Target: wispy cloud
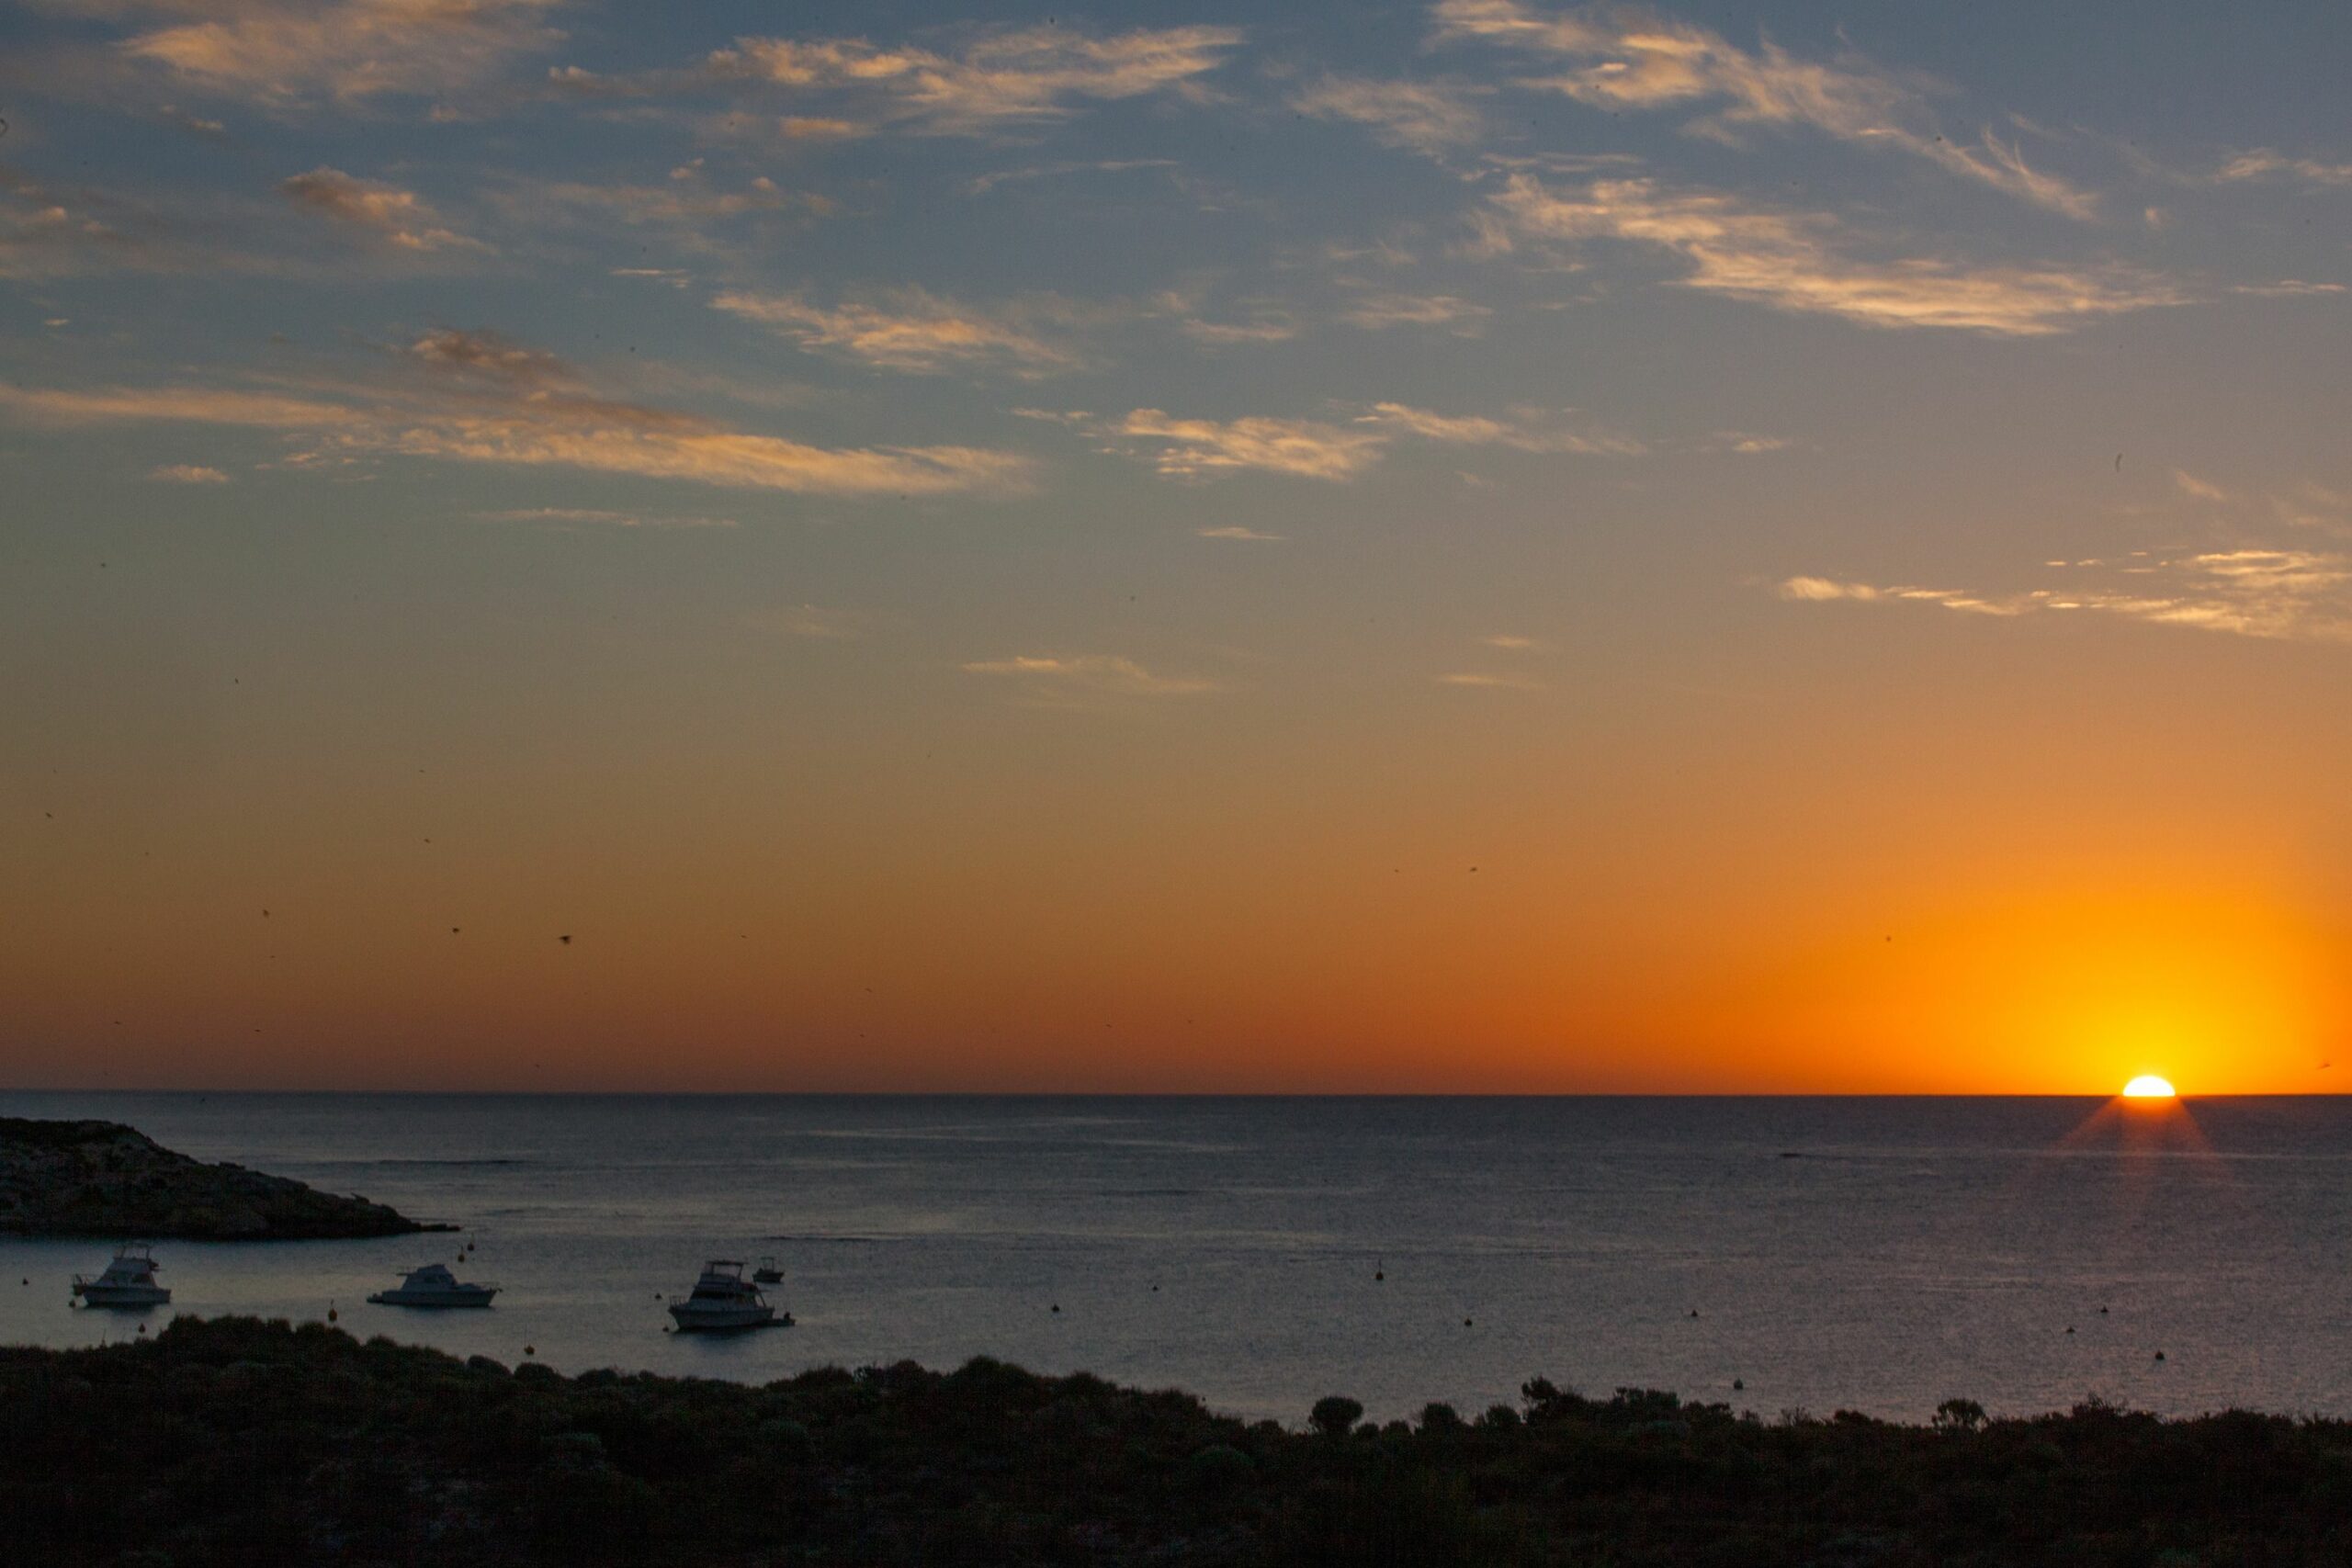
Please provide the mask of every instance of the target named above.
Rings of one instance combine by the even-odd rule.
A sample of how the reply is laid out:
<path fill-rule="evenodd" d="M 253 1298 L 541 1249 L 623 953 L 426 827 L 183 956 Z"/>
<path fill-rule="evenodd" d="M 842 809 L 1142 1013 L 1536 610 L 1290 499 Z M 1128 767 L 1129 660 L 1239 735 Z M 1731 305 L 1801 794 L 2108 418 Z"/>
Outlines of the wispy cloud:
<path fill-rule="evenodd" d="M 1480 331 L 1492 312 L 1489 308 L 1450 295 L 1417 295 L 1393 291 L 1370 294 L 1355 299 L 1340 315 L 1349 324 L 1368 330 L 1383 330 L 1405 326 L 1439 326 L 1464 335 Z"/>
<path fill-rule="evenodd" d="M 985 32 L 951 47 L 885 46 L 863 39 L 746 37 L 711 54 L 693 72 L 662 73 L 630 85 L 570 70 L 552 77 L 558 85 L 581 93 L 711 91 L 786 93 L 797 106 L 812 97 L 832 100 L 825 117 L 853 126 L 888 125 L 933 134 L 994 135 L 1069 118 L 1085 105 L 1170 93 L 1194 94 L 1244 36 L 1238 28 L 1206 25 L 1148 28 L 1102 35 L 1050 25 Z"/>
<path fill-rule="evenodd" d="M 852 301 L 822 306 L 797 295 L 767 295 L 738 290 L 719 294 L 711 302 L 716 309 L 771 329 L 805 348 L 852 358 L 880 369 L 934 374 L 956 367 L 996 365 L 1030 376 L 1074 368 L 1083 362 L 1075 351 L 1042 337 L 1023 318 L 1042 313 L 1039 308 L 1008 307 L 991 310 L 962 304 L 910 288 L 876 301 Z"/>
<path fill-rule="evenodd" d="M 386 183 L 364 179 L 324 165 L 278 182 L 277 190 L 289 203 L 396 248 L 422 253 L 453 248 L 488 249 L 483 243 L 445 226 L 435 209 L 415 193 Z"/>
<path fill-rule="evenodd" d="M 232 476 L 219 468 L 203 465 L 183 464 L 162 465 L 150 471 L 148 478 L 153 481 L 176 484 L 204 486 L 228 484 Z"/>
<path fill-rule="evenodd" d="M 1080 692 L 1135 697 L 1181 696 L 1204 694 L 1219 689 L 1216 682 L 1203 678 L 1155 674 L 1133 660 L 1123 656 L 1092 654 L 1070 656 L 1023 656 L 967 662 L 961 667 L 967 673 L 1018 681 L 1034 691 L 1064 694 Z"/>
<path fill-rule="evenodd" d="M 536 388 L 578 387 L 582 378 L 559 355 L 521 344 L 494 331 L 439 328 L 427 331 L 408 344 L 406 352 L 416 361 L 440 371 Z"/>
<path fill-rule="evenodd" d="M 1797 312 L 1826 313 L 1875 327 L 1956 329 L 2012 337 L 2062 333 L 2100 317 L 2184 302 L 2184 295 L 2163 279 L 2120 265 L 2095 268 L 1970 266 L 1927 256 L 1869 262 L 1846 253 L 1852 237 L 1829 216 L 1763 208 L 1721 193 L 1670 189 L 1648 178 L 1597 180 L 1557 191 L 1524 173 L 1512 175 L 1492 199 L 1491 242 L 1508 249 L 1518 238 L 1568 242 L 1601 238 L 1650 246 L 1676 254 L 1690 268 L 1680 284 Z"/>
<path fill-rule="evenodd" d="M 1638 456 L 1645 450 L 1642 444 L 1630 436 L 1601 430 L 1577 430 L 1563 426 L 1539 411 L 1525 411 L 1508 420 L 1484 416 L 1446 415 L 1396 402 L 1379 402 L 1358 422 L 1382 426 L 1428 440 L 1451 445 L 1498 446 L 1527 452 L 1619 456 Z"/>
<path fill-rule="evenodd" d="M 391 455 L 525 467 L 548 466 L 734 488 L 854 496 L 924 495 L 1017 491 L 1027 482 L 1028 461 L 1006 451 L 958 446 L 825 447 L 734 427 L 715 420 L 603 396 L 559 359 L 491 333 L 442 330 L 422 335 L 402 352 L 401 370 L 364 383 L 277 387 L 211 385 L 74 388 L 0 385 L 0 407 L 21 418 L 53 424 L 165 421 L 279 431 L 297 443 L 296 457 L 311 462 Z"/>
<path fill-rule="evenodd" d="M 2030 167 L 2017 141 L 2003 141 L 1988 128 L 1971 147 L 1940 132 L 1919 82 L 1850 54 L 1833 64 L 1801 59 L 1766 40 L 1755 51 L 1745 50 L 1708 28 L 1631 6 L 1592 6 L 1547 12 L 1510 0 L 1442 0 L 1433 10 L 1439 41 L 1473 41 L 1501 47 L 1561 67 L 1555 73 L 1521 78 L 1519 86 L 1553 90 L 1614 111 L 1712 105 L 1716 112 L 1693 129 L 1721 136 L 1740 126 L 1804 126 L 1856 145 L 1899 150 L 2027 201 L 2080 219 L 2096 215 L 2098 197 L 2058 176 Z"/>
<path fill-rule="evenodd" d="M 1034 409 L 1013 410 L 1017 414 L 1066 425 L 1094 437 L 1104 451 L 1148 461 L 1163 475 L 1193 479 L 1242 469 L 1334 481 L 1351 480 L 1378 462 L 1392 443 L 1403 437 L 1449 446 L 1491 446 L 1534 453 L 1632 456 L 1645 450 L 1637 440 L 1610 431 L 1570 427 L 1546 411 L 1517 410 L 1508 418 L 1445 414 L 1385 400 L 1363 410 L 1344 424 L 1312 419 L 1247 417 L 1227 421 L 1178 417 L 1158 409 L 1137 409 L 1118 419 Z"/>
<path fill-rule="evenodd" d="M 117 14 L 156 18 L 161 24 L 134 31 L 118 45 L 121 58 L 164 68 L 187 88 L 231 96 L 277 110 L 326 99 L 348 103 L 395 95 L 433 96 L 481 86 L 500 75 L 515 57 L 549 48 L 563 37 L 546 19 L 558 0 L 243 0 L 213 8 L 174 0 L 119 0 L 108 8 Z"/>
<path fill-rule="evenodd" d="M 1159 409 L 1137 409 L 1108 427 L 1106 434 L 1130 439 L 1163 476 L 1191 478 L 1249 469 L 1327 480 L 1349 479 L 1378 460 L 1385 439 L 1378 434 L 1317 421 L 1252 417 L 1226 421 L 1178 418 Z"/>
<path fill-rule="evenodd" d="M 1005 186 L 1085 174 L 1122 173 L 1141 170 L 1162 171 L 1180 167 L 1176 160 L 1165 158 L 1110 160 L 1069 160 L 991 171 L 972 178 L 966 189 L 976 197 Z"/>
<path fill-rule="evenodd" d="M 1286 342 L 1299 335 L 1299 323 L 1285 315 L 1270 315 L 1245 321 L 1219 321 L 1188 316 L 1179 322 L 1179 329 L 1194 341 L 1215 346 Z"/>
<path fill-rule="evenodd" d="M 0 279 L 31 280 L 86 276 L 116 272 L 282 274 L 298 270 L 300 264 L 280 246 L 254 243 L 254 232 L 271 213 L 247 211 L 243 204 L 132 193 L 38 180 L 17 169 L 0 165 Z"/>
<path fill-rule="evenodd" d="M 2307 482 L 2285 495 L 2272 495 L 2267 498 L 2270 513 L 2279 521 L 2295 527 L 2352 536 L 2352 495 Z"/>
<path fill-rule="evenodd" d="M 1845 581 L 1808 576 L 1788 578 L 1777 586 L 1781 598 L 1802 603 L 1861 602 L 1913 602 L 1938 604 L 1949 609 L 1978 614 L 2007 616 L 2023 614 L 2029 606 L 2024 601 L 1987 599 L 1966 592 L 1906 585 L 1882 587 L 1856 581 Z"/>
<path fill-rule="evenodd" d="M 360 411 L 340 403 L 276 392 L 210 386 L 148 387 L 106 387 L 88 389 L 27 388 L 0 382 L 0 404 L 38 423 L 62 425 L 122 422 L 164 422 L 311 431 L 358 423 L 365 418 Z"/>
<path fill-rule="evenodd" d="M 487 416 L 447 418 L 356 443 L 363 449 L 508 465 L 568 467 L 583 470 L 684 480 L 718 486 L 854 496 L 933 495 L 1019 488 L 1028 469 L 1025 461 L 1010 454 L 965 447 L 831 448 L 722 428 L 650 428 L 532 413 L 503 412 Z"/>
<path fill-rule="evenodd" d="M 229 138 L 227 128 L 221 120 L 193 115 L 169 105 L 160 105 L 154 111 L 156 118 L 162 122 L 187 134 L 215 141 L 226 141 Z"/>
<path fill-rule="evenodd" d="M 492 188 L 488 198 L 517 224 L 662 225 L 691 230 L 724 221 L 793 211 L 814 214 L 829 210 L 829 201 L 786 191 L 766 175 L 753 176 L 731 186 L 714 181 L 697 159 L 673 168 L 662 183 L 602 183 L 571 180 L 529 181 L 511 178 Z"/>
<path fill-rule="evenodd" d="M 1485 646 L 1504 651 L 1518 652 L 1540 651 L 1550 646 L 1540 639 L 1521 634 L 1489 634 L 1477 639 Z"/>
<path fill-rule="evenodd" d="M 786 141 L 826 141 L 853 140 L 867 133 L 868 128 L 851 120 L 827 117 L 785 116 L 777 123 L 777 129 Z"/>
<path fill-rule="evenodd" d="M 473 516 L 486 522 L 547 525 L 559 527 L 577 525 L 605 527 L 665 529 L 688 528 L 733 528 L 740 525 L 734 518 L 703 515 L 653 514 L 607 509 L 554 506 L 477 512 Z"/>
<path fill-rule="evenodd" d="M 2346 293 L 2346 286 L 2341 283 L 2308 281 L 2288 278 L 2267 284 L 2246 284 L 2231 286 L 2230 293 L 2262 298 L 2298 298 L 2338 296 Z"/>
<path fill-rule="evenodd" d="M 1544 683 L 1534 677 L 1514 672 L 1479 671 L 1446 672 L 1433 677 L 1437 683 L 1462 688 L 1522 691 L 1544 690 Z"/>
<path fill-rule="evenodd" d="M 2352 163 L 2332 163 L 2306 156 L 2290 156 L 2267 149 L 2256 149 L 2233 154 L 2207 178 L 2215 183 L 2293 183 L 2324 187 L 2352 187 Z"/>
<path fill-rule="evenodd" d="M 88 210 L 77 211 L 63 196 L 11 171 L 0 170 L 0 277 L 36 278 L 93 271 L 96 265 L 134 264 L 147 260 L 137 239 L 122 234 Z"/>
<path fill-rule="evenodd" d="M 1294 93 L 1288 101 L 1295 111 L 1312 118 L 1363 125 L 1382 141 L 1435 156 L 1477 141 L 1485 130 L 1485 121 L 1469 88 L 1454 84 L 1370 79 L 1327 75 Z"/>
<path fill-rule="evenodd" d="M 2212 502 L 2222 502 L 2229 500 L 2228 492 L 2219 486 L 2200 479 L 2184 470 L 2176 468 L 2172 476 L 2176 487 L 2185 494 L 2194 499 Z"/>
<path fill-rule="evenodd" d="M 1286 536 L 1261 532 L 1244 525 L 1226 525 L 1202 527 L 1195 530 L 1197 536 L 1204 538 L 1242 542 L 1281 542 Z"/>
<path fill-rule="evenodd" d="M 2083 612 L 2271 639 L 2352 642 L 2352 557 L 2314 551 L 2250 547 L 2164 557 L 2135 557 L 2119 564 L 2076 563 L 2097 574 L 2079 585 L 2036 588 L 2007 595 L 1903 585 L 1887 586 L 1808 576 L 1788 578 L 1774 586 L 1781 597 L 1798 603 L 1923 604 L 2003 618 L 2065 612 Z"/>

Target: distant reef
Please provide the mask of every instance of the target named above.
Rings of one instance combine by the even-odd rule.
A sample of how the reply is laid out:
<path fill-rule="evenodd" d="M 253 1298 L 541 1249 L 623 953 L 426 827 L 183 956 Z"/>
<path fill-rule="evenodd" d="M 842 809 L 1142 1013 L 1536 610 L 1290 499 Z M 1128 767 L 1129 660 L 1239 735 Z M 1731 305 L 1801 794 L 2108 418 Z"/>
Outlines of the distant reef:
<path fill-rule="evenodd" d="M 241 1240 L 357 1238 L 456 1228 L 419 1224 L 386 1205 L 360 1198 L 323 1193 L 296 1180 L 253 1171 L 232 1163 L 206 1164 L 164 1147 L 130 1126 L 104 1121 L 55 1121 L 0 1117 L 0 1235 L 107 1236 L 153 1239 Z"/>

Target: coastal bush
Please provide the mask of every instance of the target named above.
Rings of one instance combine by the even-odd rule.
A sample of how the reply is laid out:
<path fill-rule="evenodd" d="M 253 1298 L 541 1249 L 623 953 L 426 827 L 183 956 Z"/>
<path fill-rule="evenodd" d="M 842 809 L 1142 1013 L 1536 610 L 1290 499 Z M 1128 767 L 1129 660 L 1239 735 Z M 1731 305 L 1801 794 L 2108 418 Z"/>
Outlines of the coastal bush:
<path fill-rule="evenodd" d="M 811 1447 L 809 1431 L 801 1422 L 786 1417 L 773 1417 L 760 1423 L 759 1431 L 770 1450 L 787 1458 L 797 1459 L 806 1455 Z"/>
<path fill-rule="evenodd" d="M 1954 1441 L 1964 1410 L 1914 1427 L 1847 1415 L 1769 1424 L 1651 1390 L 1589 1401 L 1537 1379 L 1473 1425 L 1441 1405 L 1363 1438 L 1354 1407 L 1299 1432 L 1219 1416 L 1188 1394 L 1039 1376 L 997 1361 L 940 1373 L 905 1363 L 856 1374 L 828 1368 L 757 1388 L 643 1374 L 524 1378 L 471 1370 L 447 1355 L 312 1327 L 185 1318 L 141 1343 L 71 1352 L 0 1348 L 0 1568 L 165 1553 L 176 1568 L 421 1563 L 454 1568 L 693 1562 L 702 1568 L 774 1564 L 1276 1568 L 1294 1563 L 1723 1565 L 1866 1564 L 2041 1568 L 2186 1562 L 2287 1568 L 2352 1562 L 2352 1424 L 2233 1413 L 2176 1422 L 2099 1404 L 2030 1419 L 1986 1418 Z"/>
<path fill-rule="evenodd" d="M 1936 1429 L 1949 1432 L 1972 1433 L 1983 1427 L 1986 1420 L 1986 1414 L 1982 1404 L 1973 1400 L 1962 1398 L 1950 1398 L 1939 1404 L 1930 1422 Z"/>
<path fill-rule="evenodd" d="M 1315 1403 L 1307 1419 L 1312 1429 L 1327 1437 L 1344 1436 L 1352 1430 L 1364 1411 L 1360 1402 L 1343 1395 L 1328 1395 Z"/>
<path fill-rule="evenodd" d="M 1194 1451 L 1188 1461 L 1191 1478 L 1196 1485 L 1213 1492 L 1225 1492 L 1246 1481 L 1255 1470 L 1255 1463 L 1247 1453 L 1228 1443 L 1212 1443 Z"/>
<path fill-rule="evenodd" d="M 1462 1477 L 1418 1472 L 1397 1476 L 1362 1478 L 1311 1488 L 1299 1506 L 1284 1514 L 1272 1559 L 1311 1568 L 1325 1564 L 1352 1568 L 1420 1568 L 1430 1563 L 1473 1568 L 1509 1561 L 1483 1524 Z"/>

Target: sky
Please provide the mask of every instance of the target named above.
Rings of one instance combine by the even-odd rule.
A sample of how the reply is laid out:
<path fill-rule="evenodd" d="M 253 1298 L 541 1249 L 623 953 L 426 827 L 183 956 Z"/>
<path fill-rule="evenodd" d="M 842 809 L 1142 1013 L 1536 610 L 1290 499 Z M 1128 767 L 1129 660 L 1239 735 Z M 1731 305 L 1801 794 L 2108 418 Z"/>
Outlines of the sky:
<path fill-rule="evenodd" d="M 1507 0 L 1353 6 L 616 6 L 568 0 L 40 0 L 0 8 L 0 1073 L 14 1087 L 1381 1092 L 2107 1092 L 2148 1071 L 2194 1092 L 2329 1092 L 2352 1069 L 2352 134 L 2340 90 L 2352 17 L 2340 4 L 1547 6 Z"/>

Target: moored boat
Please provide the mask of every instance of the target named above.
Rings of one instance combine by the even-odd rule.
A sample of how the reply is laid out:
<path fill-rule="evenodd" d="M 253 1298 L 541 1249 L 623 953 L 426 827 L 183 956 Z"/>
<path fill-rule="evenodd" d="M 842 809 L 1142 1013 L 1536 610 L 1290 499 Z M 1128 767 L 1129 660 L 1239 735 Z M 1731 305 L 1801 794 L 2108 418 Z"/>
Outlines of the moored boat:
<path fill-rule="evenodd" d="M 498 1292 L 498 1286 L 457 1280 L 448 1267 L 435 1262 L 411 1271 L 398 1288 L 370 1294 L 367 1299 L 370 1303 L 416 1308 L 487 1308 Z"/>
<path fill-rule="evenodd" d="M 783 1275 L 774 1257 L 763 1257 L 752 1271 L 752 1278 L 754 1282 L 761 1284 L 773 1284 L 781 1282 Z"/>
<path fill-rule="evenodd" d="M 744 1265 L 741 1260 L 717 1259 L 707 1263 L 690 1295 L 671 1300 L 667 1309 L 680 1331 L 713 1332 L 791 1325 L 792 1318 L 768 1303 L 755 1283 L 743 1277 Z"/>
<path fill-rule="evenodd" d="M 74 1279 L 72 1294 L 80 1298 L 85 1306 L 125 1307 L 138 1308 L 169 1303 L 172 1292 L 156 1282 L 155 1274 L 159 1267 L 148 1244 L 125 1243 L 102 1274 L 93 1280 L 77 1274 Z"/>

